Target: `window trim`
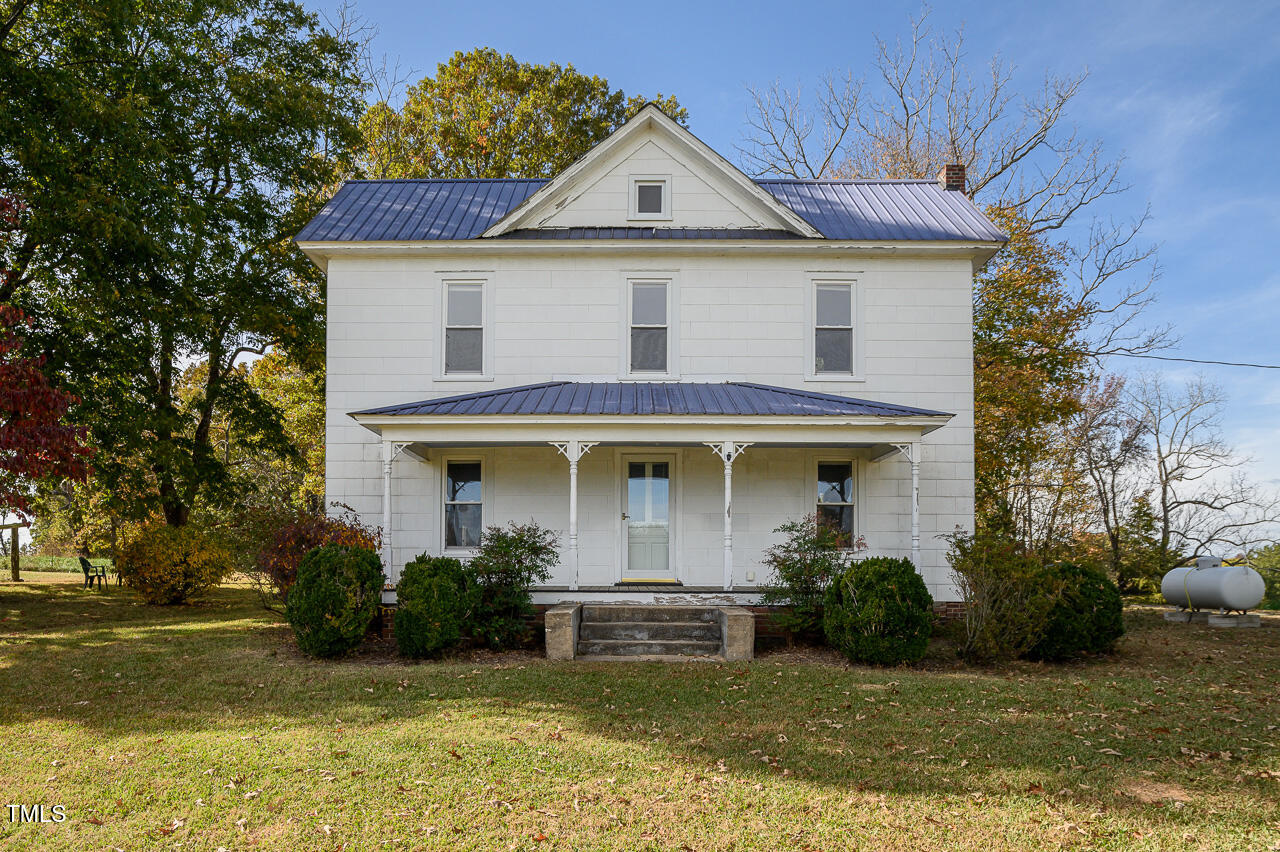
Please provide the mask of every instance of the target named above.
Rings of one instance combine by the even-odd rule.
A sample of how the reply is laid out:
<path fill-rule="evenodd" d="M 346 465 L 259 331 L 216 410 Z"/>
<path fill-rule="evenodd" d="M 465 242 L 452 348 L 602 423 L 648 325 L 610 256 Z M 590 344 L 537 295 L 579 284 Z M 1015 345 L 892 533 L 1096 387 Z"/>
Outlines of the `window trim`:
<path fill-rule="evenodd" d="M 672 182 L 670 174 L 631 174 L 628 180 L 628 221 L 672 221 Z M 638 186 L 642 184 L 660 184 L 663 188 L 662 198 L 663 202 L 661 211 L 654 213 L 643 213 L 638 210 Z"/>
<path fill-rule="evenodd" d="M 863 317 L 864 316 L 863 293 L 857 273 L 847 272 L 831 273 L 815 272 L 808 275 L 805 300 L 806 310 L 806 350 L 804 354 L 804 377 L 806 382 L 865 382 Z M 817 295 L 819 286 L 844 285 L 850 287 L 852 348 L 850 373 L 820 373 L 816 370 Z"/>
<path fill-rule="evenodd" d="M 488 511 L 486 507 L 491 501 L 491 495 L 488 458 L 483 454 L 461 452 L 442 455 L 439 459 L 440 484 L 439 493 L 439 504 L 441 511 L 439 529 L 439 552 L 444 555 L 463 556 L 471 556 L 477 552 L 477 547 L 447 546 L 448 527 L 447 516 L 447 505 L 477 505 L 468 501 L 448 501 L 448 466 L 452 463 L 476 463 L 480 465 L 481 492 L 479 505 L 481 506 L 481 529 L 486 528 Z"/>
<path fill-rule="evenodd" d="M 437 290 L 437 315 L 436 328 L 438 339 L 434 369 L 434 381 L 439 382 L 490 382 L 494 381 L 493 362 L 494 345 L 493 320 L 493 290 L 491 273 L 474 271 L 440 273 Z M 480 328 L 482 332 L 482 370 L 476 373 L 446 373 L 446 333 L 450 327 L 448 323 L 448 294 L 451 285 L 477 285 L 481 287 L 482 296 L 481 300 L 482 312 Z M 472 328 L 476 326 L 457 326 Z"/>
<path fill-rule="evenodd" d="M 619 376 L 620 380 L 639 381 L 651 381 L 672 380 L 679 378 L 678 313 L 678 284 L 674 273 L 659 271 L 624 272 L 621 289 L 620 330 L 620 353 Z M 667 370 L 663 372 L 653 371 L 632 371 L 631 366 L 631 331 L 633 327 L 663 327 L 654 325 L 633 326 L 633 284 L 665 284 L 666 290 Z"/>
<path fill-rule="evenodd" d="M 819 453 L 812 454 L 809 465 L 809 499 L 813 500 L 812 506 L 816 515 L 818 505 L 852 505 L 852 518 L 853 528 L 851 536 L 851 547 L 844 550 L 855 551 L 863 527 L 862 510 L 862 467 L 859 457 L 850 455 L 841 456 Z M 819 502 L 818 478 L 820 466 L 824 464 L 849 464 L 852 483 L 852 503 L 831 503 L 823 504 Z"/>

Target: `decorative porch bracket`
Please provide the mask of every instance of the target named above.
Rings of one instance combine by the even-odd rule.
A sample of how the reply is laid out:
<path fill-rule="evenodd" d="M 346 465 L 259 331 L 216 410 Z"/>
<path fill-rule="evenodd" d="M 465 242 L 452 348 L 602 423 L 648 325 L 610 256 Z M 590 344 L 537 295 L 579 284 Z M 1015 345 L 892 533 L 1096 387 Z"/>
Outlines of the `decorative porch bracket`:
<path fill-rule="evenodd" d="M 571 573 L 570 590 L 577 591 L 579 582 L 578 519 L 578 467 L 580 459 L 599 443 L 571 440 L 562 442 L 549 442 L 569 461 L 570 483 L 569 514 L 569 549 L 568 556 Z"/>
<path fill-rule="evenodd" d="M 391 580 L 392 568 L 392 471 L 395 458 L 408 446 L 410 442 L 400 442 L 385 440 L 382 443 L 383 493 L 383 513 L 382 536 L 383 560 L 387 579 Z"/>
<path fill-rule="evenodd" d="M 724 558 L 724 588 L 727 592 L 732 589 L 734 579 L 733 562 L 732 515 L 732 466 L 737 457 L 752 444 L 747 442 L 722 441 L 724 442 L 703 442 L 720 457 L 724 464 L 724 529 L 723 536 Z"/>
<path fill-rule="evenodd" d="M 921 443 L 917 442 L 892 444 L 910 463 L 911 477 L 911 549 L 913 566 L 919 571 L 920 536 L 919 525 L 919 478 L 921 451 Z"/>

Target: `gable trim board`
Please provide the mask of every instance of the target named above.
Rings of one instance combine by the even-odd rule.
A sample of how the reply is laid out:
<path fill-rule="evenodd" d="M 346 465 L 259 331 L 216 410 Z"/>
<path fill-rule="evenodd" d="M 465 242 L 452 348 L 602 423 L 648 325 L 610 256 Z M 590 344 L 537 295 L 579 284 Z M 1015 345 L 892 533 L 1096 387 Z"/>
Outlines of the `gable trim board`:
<path fill-rule="evenodd" d="M 299 243 L 299 248 L 323 271 L 328 272 L 328 261 L 332 256 L 395 258 L 466 256 L 480 258 L 521 255 L 564 255 L 569 241 L 577 253 L 600 255 L 722 255 L 728 252 L 738 255 L 869 258 L 904 257 L 923 257 L 967 259 L 976 273 L 1003 247 L 1001 242 L 903 241 L 872 242 L 794 239 L 589 239 L 577 240 L 517 238 L 486 240 L 378 242 L 358 241 Z"/>
<path fill-rule="evenodd" d="M 704 168 L 707 172 L 755 203 L 759 213 L 783 230 L 790 230 L 804 237 L 820 239 L 825 236 L 795 211 L 785 205 L 686 129 L 673 120 L 654 104 L 647 104 L 625 124 L 523 201 L 483 232 L 480 237 L 495 237 L 522 227 L 537 227 L 543 219 L 562 208 L 578 194 L 585 191 L 604 175 L 597 173 L 596 165 L 646 131 L 654 130 Z"/>

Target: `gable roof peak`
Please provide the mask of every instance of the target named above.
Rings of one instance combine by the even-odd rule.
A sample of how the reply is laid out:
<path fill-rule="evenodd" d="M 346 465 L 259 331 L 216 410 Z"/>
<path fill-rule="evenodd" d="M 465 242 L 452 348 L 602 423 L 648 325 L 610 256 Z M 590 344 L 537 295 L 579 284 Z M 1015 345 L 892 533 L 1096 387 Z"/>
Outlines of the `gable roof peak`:
<path fill-rule="evenodd" d="M 643 105 L 630 119 L 485 230 L 480 237 L 495 237 L 529 225 L 536 215 L 553 206 L 556 200 L 566 192 L 588 181 L 610 154 L 639 133 L 655 130 L 662 133 L 703 169 L 725 181 L 737 192 L 751 199 L 753 203 L 773 225 L 805 237 L 823 238 L 823 234 L 796 211 L 779 200 L 691 132 L 668 115 L 657 103 L 650 101 Z"/>

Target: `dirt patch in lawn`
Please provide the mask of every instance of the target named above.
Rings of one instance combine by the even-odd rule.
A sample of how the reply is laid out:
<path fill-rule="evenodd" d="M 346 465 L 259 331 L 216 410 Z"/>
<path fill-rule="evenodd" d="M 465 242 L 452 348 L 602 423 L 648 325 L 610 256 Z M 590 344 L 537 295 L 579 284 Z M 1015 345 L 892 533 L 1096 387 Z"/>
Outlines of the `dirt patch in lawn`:
<path fill-rule="evenodd" d="M 1172 801 L 1186 803 L 1192 800 L 1191 795 L 1181 786 L 1174 784 L 1155 781 L 1148 779 L 1129 779 L 1120 786 L 1119 790 L 1121 794 L 1134 799 L 1143 804 L 1156 804 L 1162 802 Z"/>

